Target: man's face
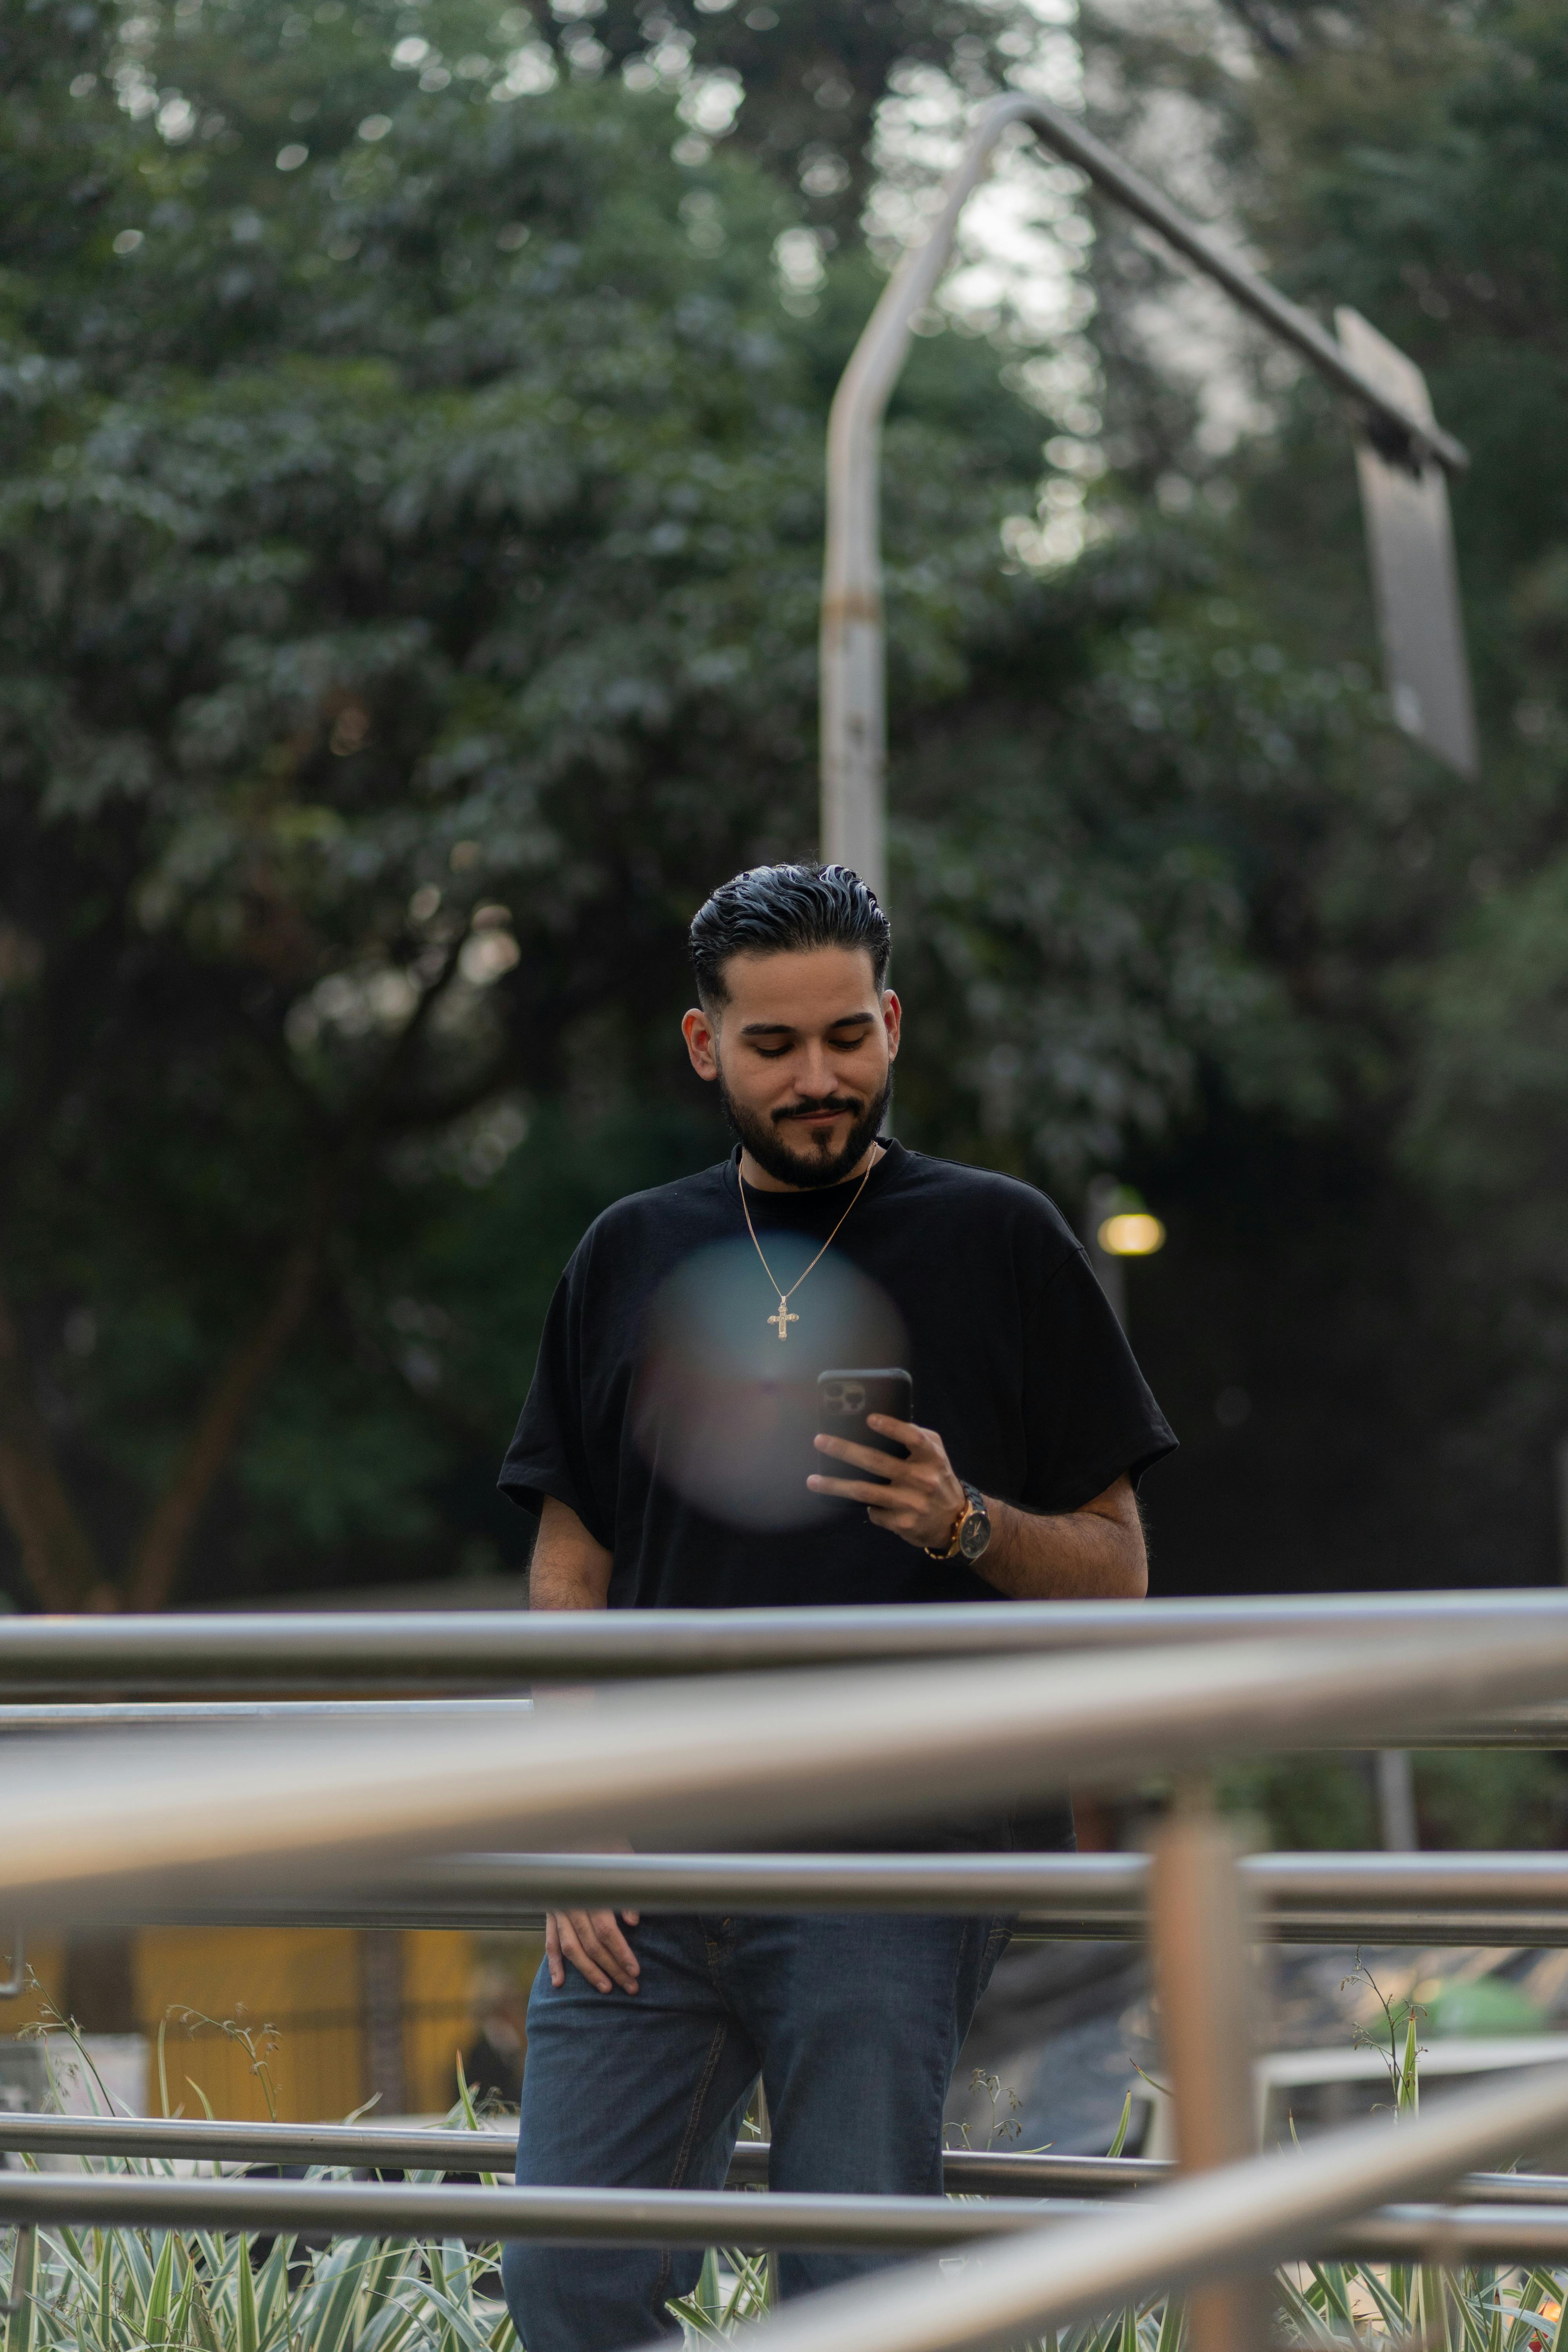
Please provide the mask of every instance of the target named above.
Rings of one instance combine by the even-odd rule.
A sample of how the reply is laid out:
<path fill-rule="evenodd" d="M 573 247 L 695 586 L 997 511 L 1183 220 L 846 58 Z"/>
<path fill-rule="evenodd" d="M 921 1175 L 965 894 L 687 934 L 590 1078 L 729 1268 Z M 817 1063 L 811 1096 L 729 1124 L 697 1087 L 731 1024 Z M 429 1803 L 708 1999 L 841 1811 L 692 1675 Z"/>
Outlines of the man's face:
<path fill-rule="evenodd" d="M 812 1187 L 838 1181 L 855 1167 L 877 1135 L 888 1095 L 900 1030 L 900 1005 L 891 991 L 877 993 L 870 954 L 863 950 L 825 949 L 731 957 L 723 969 L 728 1000 L 711 1014 L 699 1008 L 687 1013 L 682 1025 L 694 1069 L 718 1084 L 731 1124 L 754 1161 L 779 1183 Z"/>

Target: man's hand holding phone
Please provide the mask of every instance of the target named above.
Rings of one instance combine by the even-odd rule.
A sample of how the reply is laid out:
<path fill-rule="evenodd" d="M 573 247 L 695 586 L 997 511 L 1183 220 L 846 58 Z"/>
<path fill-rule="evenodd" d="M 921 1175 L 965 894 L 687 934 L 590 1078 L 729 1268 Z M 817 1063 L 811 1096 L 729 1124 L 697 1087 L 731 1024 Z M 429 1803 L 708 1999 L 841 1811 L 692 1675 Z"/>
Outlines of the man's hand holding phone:
<path fill-rule="evenodd" d="M 819 1429 L 815 1447 L 862 1476 L 837 1477 L 819 1473 L 806 1478 L 812 1492 L 865 1505 L 871 1522 L 921 1548 L 945 1545 L 966 1506 L 966 1492 L 952 1468 L 941 1434 L 913 1423 L 911 1375 L 900 1368 L 826 1371 L 818 1376 Z"/>
<path fill-rule="evenodd" d="M 955 1523 L 966 1507 L 966 1491 L 953 1472 L 940 1433 L 887 1415 L 870 1414 L 866 1426 L 872 1434 L 895 1440 L 905 1449 L 901 1461 L 870 1446 L 820 1433 L 815 1439 L 816 1449 L 862 1475 L 838 1477 L 817 1474 L 806 1479 L 813 1492 L 865 1504 L 870 1521 L 920 1548 L 940 1548 L 948 1542 Z"/>

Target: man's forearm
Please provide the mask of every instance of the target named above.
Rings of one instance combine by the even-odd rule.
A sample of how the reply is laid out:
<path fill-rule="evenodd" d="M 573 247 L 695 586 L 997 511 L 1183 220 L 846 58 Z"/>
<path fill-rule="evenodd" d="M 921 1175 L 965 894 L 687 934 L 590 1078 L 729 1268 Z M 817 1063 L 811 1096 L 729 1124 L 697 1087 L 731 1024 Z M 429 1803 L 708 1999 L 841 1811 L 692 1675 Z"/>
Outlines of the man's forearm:
<path fill-rule="evenodd" d="M 531 1610 L 602 1610 L 605 1604 L 603 1582 L 594 1564 L 556 1556 L 531 1566 L 529 1580 L 529 1605 Z"/>
<path fill-rule="evenodd" d="M 1057 1516 L 1040 1516 L 988 1497 L 987 1507 L 994 1532 L 977 1567 L 977 1572 L 1009 1596 L 1021 1599 L 1142 1599 L 1147 1591 L 1147 1556 L 1135 1499 L 1129 1486 L 1113 1510 L 1091 1507 Z"/>
<path fill-rule="evenodd" d="M 536 1610 L 601 1610 L 606 1605 L 613 1556 L 594 1539 L 574 1511 L 552 1497 L 545 1498 L 529 1574 L 529 1606 Z"/>

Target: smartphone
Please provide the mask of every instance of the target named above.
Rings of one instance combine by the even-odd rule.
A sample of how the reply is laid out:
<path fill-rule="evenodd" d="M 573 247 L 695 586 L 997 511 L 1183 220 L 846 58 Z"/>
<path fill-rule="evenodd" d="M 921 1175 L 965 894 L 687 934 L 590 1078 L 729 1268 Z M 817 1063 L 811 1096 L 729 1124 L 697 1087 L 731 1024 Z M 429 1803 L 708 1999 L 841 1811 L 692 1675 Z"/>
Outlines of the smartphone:
<path fill-rule="evenodd" d="M 893 1438 L 867 1429 L 868 1414 L 881 1414 L 908 1423 L 912 1420 L 913 1390 L 910 1373 L 900 1368 L 828 1370 L 817 1375 L 818 1431 L 904 1460 L 909 1450 Z M 849 1465 L 841 1474 L 828 1457 L 817 1456 L 815 1466 L 827 1469 L 830 1475 L 858 1475 Z"/>

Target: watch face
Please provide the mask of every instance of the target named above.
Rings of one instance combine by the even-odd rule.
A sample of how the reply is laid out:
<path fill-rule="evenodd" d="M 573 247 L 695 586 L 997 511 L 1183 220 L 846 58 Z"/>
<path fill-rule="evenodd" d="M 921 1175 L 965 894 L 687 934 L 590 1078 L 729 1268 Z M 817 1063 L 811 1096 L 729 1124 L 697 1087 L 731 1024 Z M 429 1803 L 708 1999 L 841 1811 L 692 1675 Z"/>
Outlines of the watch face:
<path fill-rule="evenodd" d="M 988 1545 L 992 1531 L 989 1517 L 983 1505 L 976 1504 L 963 1521 L 959 1532 L 958 1547 L 961 1556 L 971 1564 L 981 1557 Z"/>

